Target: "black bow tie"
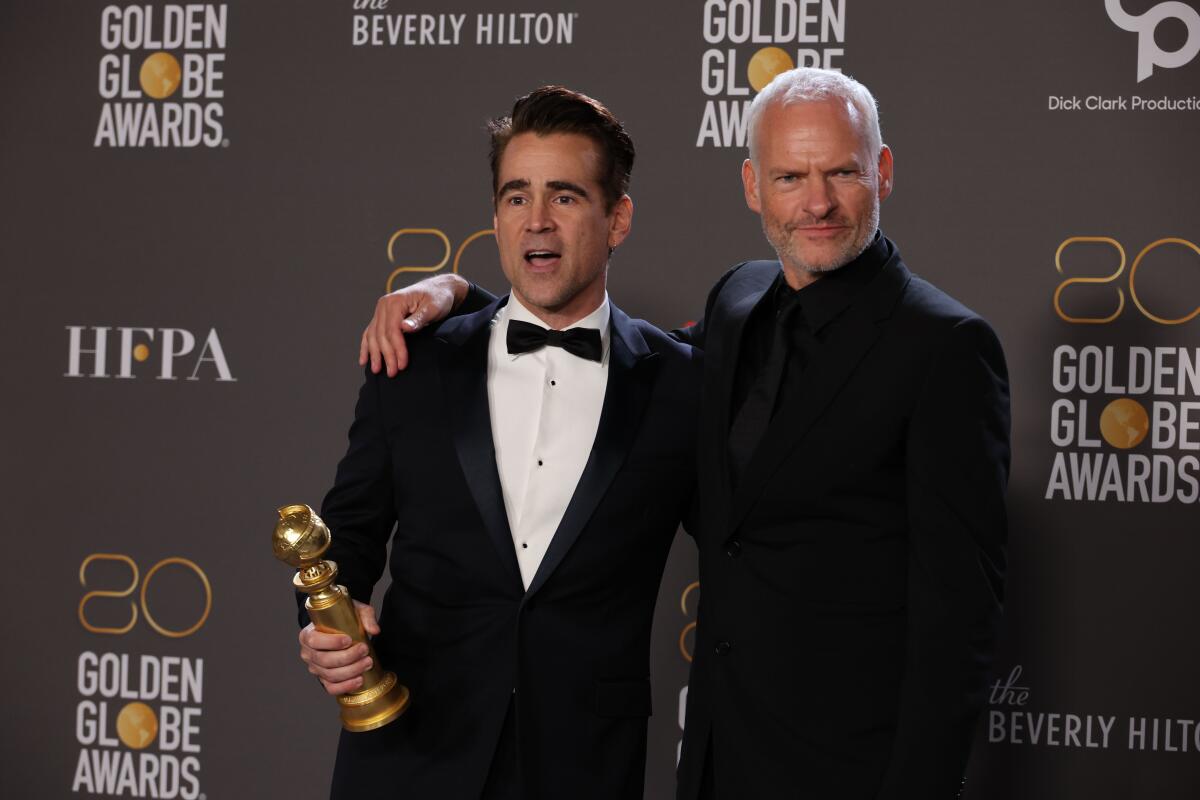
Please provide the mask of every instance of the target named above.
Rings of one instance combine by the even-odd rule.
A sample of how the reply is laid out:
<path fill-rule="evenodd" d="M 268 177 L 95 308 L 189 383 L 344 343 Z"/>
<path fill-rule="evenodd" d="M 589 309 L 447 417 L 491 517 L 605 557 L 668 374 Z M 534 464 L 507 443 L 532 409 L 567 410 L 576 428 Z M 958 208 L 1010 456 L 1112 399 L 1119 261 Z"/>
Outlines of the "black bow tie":
<path fill-rule="evenodd" d="M 510 355 L 534 351 L 546 346 L 557 346 L 578 357 L 597 362 L 601 362 L 602 344 L 599 330 L 592 328 L 572 328 L 565 331 L 550 330 L 537 325 L 518 320 L 509 320 L 507 335 L 507 348 Z"/>

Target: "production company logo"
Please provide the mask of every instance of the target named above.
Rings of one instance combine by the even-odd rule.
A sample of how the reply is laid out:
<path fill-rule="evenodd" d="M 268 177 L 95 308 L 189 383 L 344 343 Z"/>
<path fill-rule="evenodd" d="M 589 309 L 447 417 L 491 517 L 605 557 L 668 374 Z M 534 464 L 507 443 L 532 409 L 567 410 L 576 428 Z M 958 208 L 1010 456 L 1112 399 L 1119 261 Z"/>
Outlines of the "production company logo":
<path fill-rule="evenodd" d="M 128 643 L 144 642 L 150 633 L 170 640 L 184 640 L 202 630 L 212 608 L 212 587 L 203 569 L 190 559 L 176 556 L 160 559 L 142 576 L 138 563 L 127 554 L 94 553 L 85 557 L 78 572 L 82 592 L 77 613 L 82 629 L 95 636 L 121 638 L 86 647 L 77 658 L 75 736 L 79 751 L 71 777 L 71 791 L 85 796 L 206 800 L 201 788 L 202 716 L 204 696 L 204 660 L 190 655 L 128 652 Z"/>
<path fill-rule="evenodd" d="M 695 147 L 746 147 L 747 113 L 755 92 L 759 92 L 780 73 L 799 66 L 839 69 L 845 53 L 846 0 L 705 0 L 702 10 L 703 39 L 707 47 L 701 57 L 701 91 L 706 98 L 701 112 Z"/>
<path fill-rule="evenodd" d="M 1104 8 L 1111 23 L 1121 30 L 1136 34 L 1136 48 L 1130 48 L 1130 61 L 1136 64 L 1131 70 L 1139 84 L 1156 77 L 1156 71 L 1172 70 L 1187 67 L 1200 53 L 1200 12 L 1190 4 L 1176 0 L 1157 3 L 1140 14 L 1128 13 L 1122 4 L 1128 0 L 1105 0 Z M 1048 99 L 1048 110 L 1074 112 L 1123 112 L 1200 111 L 1200 97 L 1195 95 L 1175 96 L 1164 94 L 1096 94 L 1051 94 Z M 1184 38 L 1176 49 L 1169 50 L 1159 45 L 1158 37 L 1162 37 L 1164 23 L 1178 31 L 1182 27 Z"/>
<path fill-rule="evenodd" d="M 471 14 L 450 12 L 420 13 L 394 12 L 390 0 L 346 0 L 354 12 L 351 18 L 351 44 L 356 47 L 388 47 L 411 48 L 457 46 L 544 46 L 573 44 L 579 12 L 530 10 L 480 12 Z"/>
<path fill-rule="evenodd" d="M 98 86 L 101 103 L 94 139 L 94 147 L 129 148 L 184 148 L 229 146 L 224 130 L 224 74 L 228 24 L 227 4 L 145 5 L 106 5 L 100 13 L 99 40 L 104 52 L 98 63 Z"/>
<path fill-rule="evenodd" d="M 1149 303 L 1149 295 L 1179 294 L 1172 285 L 1163 291 L 1166 262 L 1179 258 L 1190 268 L 1200 267 L 1200 246 L 1175 236 L 1156 240 L 1140 248 L 1125 278 L 1127 261 L 1124 244 L 1108 236 L 1075 236 L 1062 241 L 1055 254 L 1055 268 L 1065 276 L 1064 260 L 1071 260 L 1070 272 L 1085 269 L 1089 276 L 1067 277 L 1053 293 L 1053 308 L 1060 321 L 1076 327 L 1069 330 L 1071 342 L 1055 345 L 1050 358 L 1051 387 L 1056 396 L 1049 407 L 1049 434 L 1054 453 L 1043 497 L 1058 501 L 1109 501 L 1127 503 L 1197 503 L 1200 499 L 1200 349 L 1193 345 L 1200 307 L 1176 317 Z M 1179 345 L 1129 342 L 1129 330 L 1158 342 L 1176 335 Z M 1125 319 L 1121 337 L 1114 337 L 1108 326 Z M 1090 313 L 1077 310 L 1091 302 Z M 1133 304 L 1126 305 L 1126 290 Z"/>
<path fill-rule="evenodd" d="M 1200 753 L 1200 725 L 1195 720 L 1138 716 L 1119 717 L 1115 715 L 1058 710 L 1046 711 L 1037 709 L 1034 690 L 1022 680 L 1023 666 L 1015 665 L 1005 678 L 997 679 L 990 688 L 987 721 L 987 739 L 989 743 L 1015 746 L 1091 750 L 1121 749 L 1170 753 Z"/>
<path fill-rule="evenodd" d="M 1105 0 L 1105 10 L 1114 24 L 1123 30 L 1137 33 L 1137 79 L 1139 83 L 1151 77 L 1155 67 L 1170 69 L 1183 67 L 1193 60 L 1200 51 L 1200 13 L 1185 3 L 1174 0 L 1158 3 L 1139 16 L 1128 13 L 1122 7 L 1123 0 Z M 1186 39 L 1179 49 L 1169 52 L 1162 49 L 1155 40 L 1155 33 L 1165 20 L 1176 20 L 1182 23 L 1186 30 Z"/>

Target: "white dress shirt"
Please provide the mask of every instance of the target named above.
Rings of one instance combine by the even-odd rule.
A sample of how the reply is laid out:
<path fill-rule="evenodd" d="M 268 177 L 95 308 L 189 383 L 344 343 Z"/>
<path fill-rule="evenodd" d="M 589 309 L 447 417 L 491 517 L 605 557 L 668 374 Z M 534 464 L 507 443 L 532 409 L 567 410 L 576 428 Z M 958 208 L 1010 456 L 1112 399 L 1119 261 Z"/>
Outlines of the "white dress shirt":
<path fill-rule="evenodd" d="M 547 346 L 531 352 L 509 355 L 506 342 L 509 319 L 516 319 L 547 327 L 512 294 L 493 320 L 487 362 L 487 382 L 490 417 L 498 472 L 522 581 L 528 589 L 574 493 L 594 443 L 607 386 L 610 308 L 607 293 L 600 307 L 569 327 L 597 328 L 601 333 L 602 357 L 599 363 L 580 358 L 556 346 Z"/>

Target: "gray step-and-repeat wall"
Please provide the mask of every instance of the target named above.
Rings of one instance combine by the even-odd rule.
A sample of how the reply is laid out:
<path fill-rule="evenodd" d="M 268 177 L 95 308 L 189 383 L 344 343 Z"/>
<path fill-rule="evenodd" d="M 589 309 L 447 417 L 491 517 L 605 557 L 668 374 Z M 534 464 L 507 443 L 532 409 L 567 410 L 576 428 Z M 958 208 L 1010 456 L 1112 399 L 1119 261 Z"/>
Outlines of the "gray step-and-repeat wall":
<path fill-rule="evenodd" d="M 913 268 L 988 317 L 1003 338 L 1012 370 L 1015 452 L 1007 610 L 995 685 L 977 739 L 965 797 L 990 800 L 1057 798 L 1189 798 L 1200 796 L 1200 650 L 1195 638 L 1200 556 L 1200 200 L 1200 15 L 1197 2 L 910 3 L 869 0 L 715 0 L 671 3 L 445 0 L 267 0 L 190 4 L 88 0 L 0 2 L 0 257 L 3 263 L 3 510 L 7 537 L 0 796 L 22 797 L 315 798 L 324 795 L 338 732 L 335 707 L 298 663 L 289 571 L 272 558 L 267 539 L 278 504 L 320 501 L 339 458 L 361 375 L 355 361 L 359 333 L 384 287 L 449 269 L 496 289 L 504 287 L 493 249 L 483 123 L 537 84 L 559 82 L 602 98 L 627 124 L 637 143 L 634 234 L 612 262 L 610 293 L 627 311 L 669 328 L 697 317 L 710 283 L 735 261 L 771 255 L 739 187 L 745 108 L 764 78 L 792 64 L 836 66 L 867 82 L 881 101 L 884 136 L 896 154 L 897 190 L 883 207 L 883 225 Z M 682 533 L 670 558 L 656 614 L 647 798 L 670 797 L 698 589 L 692 543 Z"/>

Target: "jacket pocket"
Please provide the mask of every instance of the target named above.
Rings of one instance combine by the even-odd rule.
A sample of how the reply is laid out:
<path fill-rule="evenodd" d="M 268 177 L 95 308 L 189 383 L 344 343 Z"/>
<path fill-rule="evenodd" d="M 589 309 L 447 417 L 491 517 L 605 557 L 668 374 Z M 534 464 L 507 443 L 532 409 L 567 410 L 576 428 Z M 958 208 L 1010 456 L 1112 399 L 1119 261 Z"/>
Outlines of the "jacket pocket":
<path fill-rule="evenodd" d="M 605 717 L 649 717 L 652 712 L 651 687 L 648 679 L 636 679 L 632 680 L 608 681 L 596 681 L 596 714 Z"/>

